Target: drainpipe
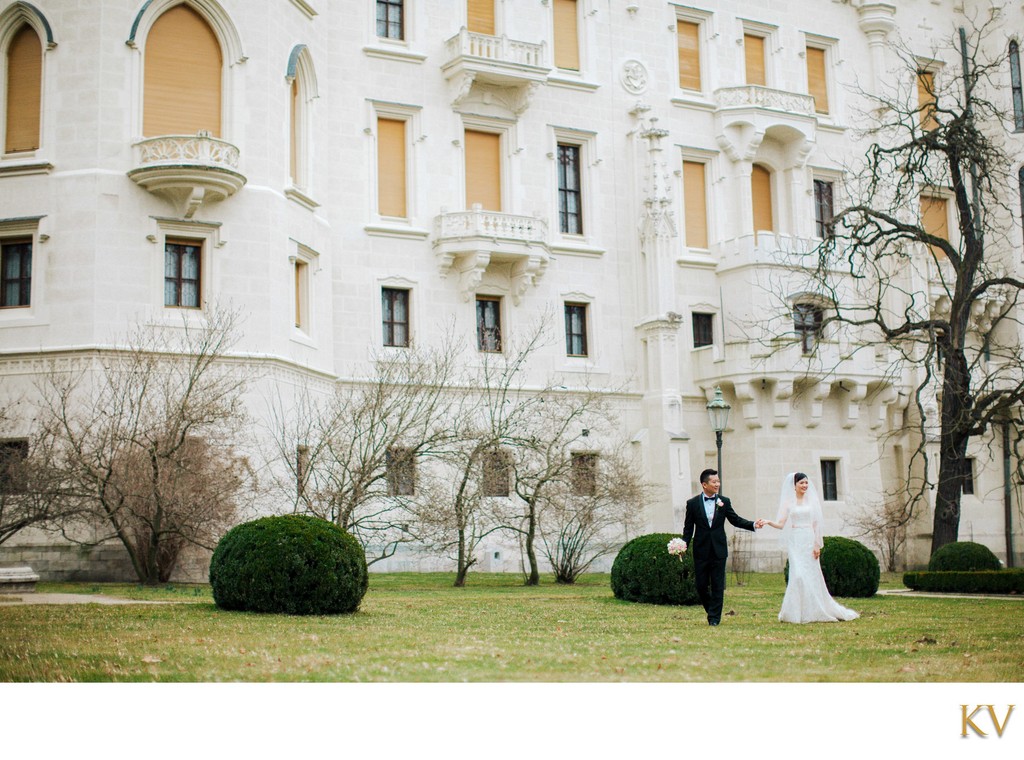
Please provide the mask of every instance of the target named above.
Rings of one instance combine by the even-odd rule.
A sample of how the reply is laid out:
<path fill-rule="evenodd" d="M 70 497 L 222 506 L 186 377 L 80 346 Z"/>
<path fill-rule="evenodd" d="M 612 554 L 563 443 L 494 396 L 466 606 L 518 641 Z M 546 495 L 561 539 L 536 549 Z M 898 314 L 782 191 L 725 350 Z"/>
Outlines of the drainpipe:
<path fill-rule="evenodd" d="M 1012 503 L 1010 453 L 1010 443 L 1009 420 L 1003 423 L 1003 464 L 1004 486 L 1004 524 L 1007 565 L 1008 569 L 1014 567 L 1012 511 Z"/>

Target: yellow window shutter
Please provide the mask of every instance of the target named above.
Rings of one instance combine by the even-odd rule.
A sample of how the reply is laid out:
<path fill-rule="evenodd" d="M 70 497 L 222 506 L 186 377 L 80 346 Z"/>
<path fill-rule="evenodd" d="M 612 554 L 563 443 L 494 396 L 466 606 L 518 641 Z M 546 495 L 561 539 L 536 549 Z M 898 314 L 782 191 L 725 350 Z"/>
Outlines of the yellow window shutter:
<path fill-rule="evenodd" d="M 399 217 L 403 218 L 407 216 L 406 197 L 406 123 L 401 120 L 378 118 L 378 198 L 379 212 L 382 216 Z"/>
<path fill-rule="evenodd" d="M 472 208 L 473 204 L 480 203 L 483 209 L 494 211 L 502 211 L 500 135 L 492 133 L 465 130 L 465 146 L 466 198 L 467 208 Z"/>
<path fill-rule="evenodd" d="M 698 162 L 683 161 L 683 175 L 685 206 L 684 210 L 686 230 L 686 241 L 688 246 L 698 248 L 708 248 L 707 208 L 706 197 L 706 169 L 705 164 Z"/>
<path fill-rule="evenodd" d="M 815 112 L 822 114 L 829 114 L 829 107 L 826 70 L 826 51 L 819 48 L 807 47 L 806 52 L 806 57 L 808 80 L 808 92 L 814 99 Z"/>
<path fill-rule="evenodd" d="M 922 227 L 927 233 L 945 240 L 949 241 L 948 212 L 948 204 L 945 198 L 926 195 L 922 195 L 920 200 L 921 208 Z M 939 247 L 929 246 L 934 256 L 945 259 L 945 254 Z"/>
<path fill-rule="evenodd" d="M 36 32 L 26 23 L 15 35 L 8 46 L 7 62 L 5 153 L 36 150 L 40 145 L 41 81 L 42 71 L 42 47 Z"/>
<path fill-rule="evenodd" d="M 751 176 L 751 183 L 754 229 L 755 233 L 761 231 L 774 231 L 773 218 L 773 203 L 770 171 L 762 165 L 754 164 Z"/>
<path fill-rule="evenodd" d="M 555 64 L 557 68 L 579 71 L 580 67 L 579 56 L 577 0 L 554 0 L 554 32 Z"/>
<path fill-rule="evenodd" d="M 938 126 L 934 113 L 934 109 L 936 101 L 934 91 L 934 74 L 929 71 L 919 71 L 917 75 L 920 120 L 920 124 L 925 131 L 930 131 Z"/>
<path fill-rule="evenodd" d="M 702 89 L 701 80 L 699 35 L 699 25 L 693 22 L 683 21 L 677 21 L 678 62 L 679 70 L 679 85 L 682 89 L 699 91 Z"/>
<path fill-rule="evenodd" d="M 467 27 L 469 31 L 489 35 L 495 35 L 495 0 L 467 0 Z"/>
<path fill-rule="evenodd" d="M 213 31 L 203 18 L 189 6 L 182 4 L 170 9 L 158 18 L 150 31 L 145 44 L 144 107 L 143 132 L 146 137 L 175 134 L 191 136 L 204 129 L 217 138 L 221 133 L 222 54 L 219 43 Z"/>
<path fill-rule="evenodd" d="M 763 37 L 744 34 L 744 46 L 746 81 L 747 85 L 757 85 L 766 86 L 765 49 L 765 41 Z"/>

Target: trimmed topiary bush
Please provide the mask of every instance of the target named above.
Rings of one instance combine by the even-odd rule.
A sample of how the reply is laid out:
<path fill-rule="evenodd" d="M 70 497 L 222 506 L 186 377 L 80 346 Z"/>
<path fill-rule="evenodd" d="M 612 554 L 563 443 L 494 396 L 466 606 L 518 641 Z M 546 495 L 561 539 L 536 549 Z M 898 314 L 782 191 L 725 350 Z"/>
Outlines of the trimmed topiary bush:
<path fill-rule="evenodd" d="M 615 597 L 625 601 L 673 605 L 694 605 L 699 603 L 695 585 L 692 552 L 688 550 L 681 559 L 668 553 L 667 544 L 678 534 L 656 533 L 634 538 L 623 546 L 614 560 L 611 571 L 611 586 Z"/>
<path fill-rule="evenodd" d="M 1001 565 L 998 559 L 990 549 L 984 545 L 972 542 L 952 542 L 941 547 L 932 555 L 927 570 L 931 572 L 948 571 L 968 571 L 1001 570 Z"/>
<path fill-rule="evenodd" d="M 859 542 L 844 537 L 826 536 L 819 560 L 828 591 L 832 596 L 845 597 L 870 597 L 877 593 L 880 580 L 880 567 L 877 559 L 871 550 Z M 783 571 L 788 584 L 789 565 L 788 560 Z"/>
<path fill-rule="evenodd" d="M 972 594 L 1006 594 L 1015 595 L 1024 593 L 1024 569 L 1003 569 L 996 571 L 991 570 L 981 571 L 964 571 L 908 572 L 904 574 L 903 581 L 904 585 L 913 590 L 931 592 L 967 593 Z"/>
<path fill-rule="evenodd" d="M 349 613 L 357 609 L 369 584 L 364 550 L 353 537 L 331 522 L 307 515 L 287 515 L 262 518 L 236 526 L 222 538 L 213 554 L 210 567 L 210 579 L 215 603 L 223 609 L 303 615 Z"/>

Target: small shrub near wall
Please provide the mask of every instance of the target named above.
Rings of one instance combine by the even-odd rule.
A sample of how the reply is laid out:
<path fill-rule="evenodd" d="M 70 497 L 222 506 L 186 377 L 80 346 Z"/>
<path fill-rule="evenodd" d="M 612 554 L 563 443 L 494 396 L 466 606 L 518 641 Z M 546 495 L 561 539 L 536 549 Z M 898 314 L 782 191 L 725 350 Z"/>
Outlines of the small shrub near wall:
<path fill-rule="evenodd" d="M 952 542 L 941 547 L 933 554 L 929 562 L 928 570 L 932 572 L 951 571 L 980 571 L 989 570 L 993 571 L 1001 569 L 1000 561 L 990 549 L 984 545 L 972 542 Z"/>
<path fill-rule="evenodd" d="M 222 538 L 213 554 L 210 566 L 210 580 L 215 602 L 221 609 L 306 615 L 349 613 L 357 609 L 367 589 L 368 577 L 364 551 L 353 537 L 331 522 L 305 515 L 288 515 L 262 518 L 236 526 Z"/>
<path fill-rule="evenodd" d="M 880 566 L 873 552 L 858 541 L 842 537 L 826 536 L 819 560 L 822 572 L 829 592 L 832 596 L 843 597 L 870 597 L 876 594 L 880 583 Z M 783 572 L 788 583 L 789 565 L 788 560 Z"/>
<path fill-rule="evenodd" d="M 1009 569 L 996 571 L 969 571 L 909 572 L 904 574 L 903 583 L 907 587 L 915 591 L 981 594 L 1003 594 L 1014 595 L 1024 593 L 1024 569 Z"/>
<path fill-rule="evenodd" d="M 699 603 L 695 583 L 692 550 L 678 557 L 668 553 L 668 542 L 679 536 L 668 533 L 656 533 L 635 538 L 625 544 L 616 557 L 611 568 L 611 586 L 615 597 L 625 601 L 672 605 L 694 605 Z"/>

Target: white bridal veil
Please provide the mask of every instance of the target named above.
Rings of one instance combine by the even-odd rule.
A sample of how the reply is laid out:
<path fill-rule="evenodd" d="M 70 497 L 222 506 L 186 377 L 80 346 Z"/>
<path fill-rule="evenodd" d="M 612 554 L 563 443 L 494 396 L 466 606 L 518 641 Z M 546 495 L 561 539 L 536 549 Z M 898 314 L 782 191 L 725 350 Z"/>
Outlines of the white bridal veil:
<path fill-rule="evenodd" d="M 811 528 L 814 532 L 814 546 L 820 549 L 823 545 L 823 518 L 820 500 L 813 482 L 808 478 L 809 487 L 803 499 L 802 507 L 810 507 L 810 514 L 805 514 L 803 509 L 799 510 L 793 519 L 791 513 L 796 504 L 796 494 L 794 476 L 798 473 L 790 472 L 784 477 L 781 488 L 776 523 L 782 523 L 783 537 L 784 544 L 788 546 L 791 532 L 794 528 Z"/>

